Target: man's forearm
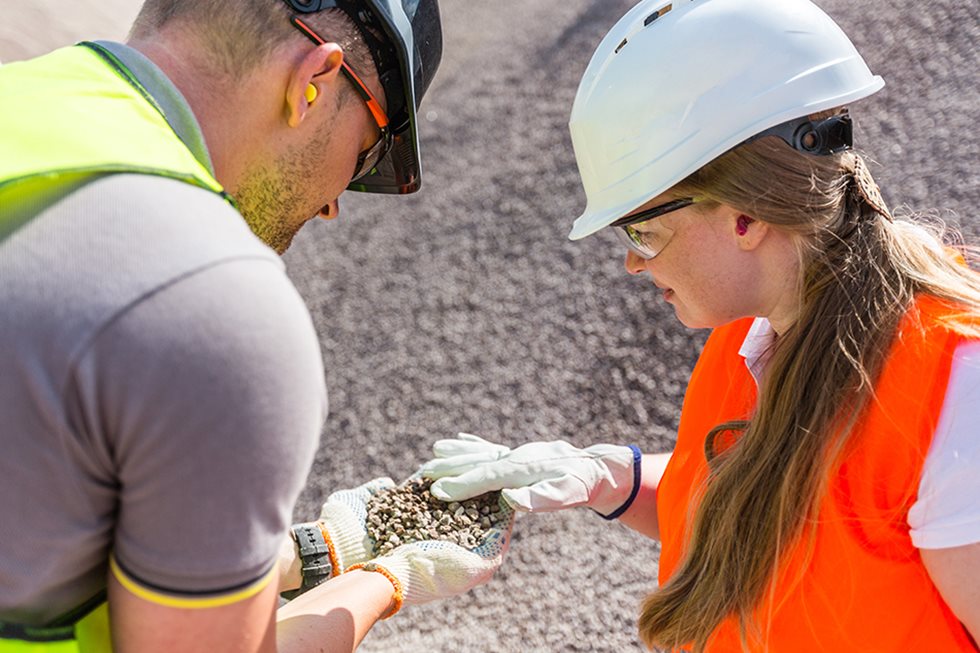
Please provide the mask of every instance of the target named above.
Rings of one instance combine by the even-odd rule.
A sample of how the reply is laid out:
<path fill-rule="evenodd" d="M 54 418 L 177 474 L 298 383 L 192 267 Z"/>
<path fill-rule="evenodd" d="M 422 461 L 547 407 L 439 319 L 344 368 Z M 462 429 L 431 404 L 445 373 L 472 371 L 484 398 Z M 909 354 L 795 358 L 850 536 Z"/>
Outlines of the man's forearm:
<path fill-rule="evenodd" d="M 292 536 L 287 533 L 285 536 L 280 549 L 278 564 L 279 568 L 279 593 L 297 589 L 302 585 L 301 568 L 301 564 L 299 556 L 298 547 Z"/>
<path fill-rule="evenodd" d="M 331 653 L 344 653 L 355 650 L 374 623 L 393 608 L 394 589 L 390 581 L 380 573 L 363 571 L 358 569 L 334 578 L 310 590 L 279 609 L 277 616 L 277 641 L 279 653 L 307 653 L 311 651 L 323 651 Z"/>

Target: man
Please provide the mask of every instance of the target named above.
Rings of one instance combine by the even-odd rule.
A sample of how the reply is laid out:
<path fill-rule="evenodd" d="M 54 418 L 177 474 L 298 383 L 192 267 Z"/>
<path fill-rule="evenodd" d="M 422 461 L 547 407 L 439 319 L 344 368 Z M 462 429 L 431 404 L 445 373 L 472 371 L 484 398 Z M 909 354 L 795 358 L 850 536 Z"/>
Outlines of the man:
<path fill-rule="evenodd" d="M 296 499 L 310 468 L 326 409 L 322 362 L 309 314 L 277 257 L 312 216 L 337 217 L 339 195 L 346 189 L 407 194 L 420 188 L 415 112 L 442 56 L 437 0 L 146 0 L 127 43 L 85 43 L 0 70 L 0 425 L 0 651 L 262 651 L 281 650 L 351 650 L 377 619 L 411 598 L 407 563 L 399 576 L 375 565 L 332 580 L 301 598 L 276 633 L 277 594 L 299 584 L 296 544 L 287 543 L 282 567 L 290 578 L 280 583 L 277 560 Z M 306 563 L 309 587 L 332 575 Z M 344 562 L 364 562 L 370 550 Z"/>

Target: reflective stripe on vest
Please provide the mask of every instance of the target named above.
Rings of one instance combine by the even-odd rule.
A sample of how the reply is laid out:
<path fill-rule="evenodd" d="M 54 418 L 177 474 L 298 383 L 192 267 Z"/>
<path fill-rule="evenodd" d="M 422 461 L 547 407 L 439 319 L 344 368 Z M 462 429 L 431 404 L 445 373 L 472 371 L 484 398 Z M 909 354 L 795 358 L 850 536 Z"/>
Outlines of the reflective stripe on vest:
<path fill-rule="evenodd" d="M 824 653 L 828 651 L 876 651 L 882 653 L 917 651 L 975 651 L 967 633 L 937 592 L 910 540 L 907 512 L 916 499 L 922 468 L 941 412 L 953 354 L 961 337 L 942 325 L 942 318 L 954 311 L 935 300 L 921 297 L 901 322 L 897 346 L 889 353 L 876 387 L 877 399 L 860 419 L 841 464 L 832 470 L 828 493 L 820 504 L 813 555 L 807 562 L 805 542 L 788 549 L 775 579 L 774 592 L 757 608 L 756 617 L 764 643 L 749 634 L 750 650 L 777 653 Z M 684 400 L 676 448 L 658 489 L 658 518 L 661 535 L 660 584 L 664 585 L 682 561 L 691 506 L 708 472 L 704 452 L 705 435 L 715 426 L 728 420 L 749 418 L 756 400 L 756 385 L 738 351 L 752 322 L 747 318 L 717 329 L 710 335 L 693 373 Z M 729 617 L 713 634 L 706 649 L 711 653 L 741 650 L 737 621 Z"/>
<path fill-rule="evenodd" d="M 64 48 L 30 61 L 6 64 L 0 68 L 0 209 L 6 202 L 17 203 L 80 175 L 124 172 L 158 175 L 182 181 L 219 194 L 231 201 L 203 163 L 197 160 L 170 126 L 152 98 L 126 68 L 109 53 L 90 44 Z M 112 650 L 107 605 L 103 602 L 73 625 L 57 628 L 36 628 L 0 623 L 0 653 L 106 653 Z M 0 240 L 15 226 L 0 224 Z"/>

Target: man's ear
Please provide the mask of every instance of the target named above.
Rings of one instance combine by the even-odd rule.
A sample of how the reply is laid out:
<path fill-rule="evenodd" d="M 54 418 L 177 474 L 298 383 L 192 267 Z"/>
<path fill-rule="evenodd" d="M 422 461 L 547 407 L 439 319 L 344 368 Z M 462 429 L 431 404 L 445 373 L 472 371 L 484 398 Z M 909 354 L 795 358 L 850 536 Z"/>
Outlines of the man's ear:
<path fill-rule="evenodd" d="M 335 82 L 343 61 L 343 51 L 337 43 L 326 43 L 310 51 L 292 68 L 286 89 L 285 106 L 287 114 L 287 122 L 291 128 L 299 126 L 305 118 L 312 104 L 323 101 L 324 95 L 337 88 Z"/>

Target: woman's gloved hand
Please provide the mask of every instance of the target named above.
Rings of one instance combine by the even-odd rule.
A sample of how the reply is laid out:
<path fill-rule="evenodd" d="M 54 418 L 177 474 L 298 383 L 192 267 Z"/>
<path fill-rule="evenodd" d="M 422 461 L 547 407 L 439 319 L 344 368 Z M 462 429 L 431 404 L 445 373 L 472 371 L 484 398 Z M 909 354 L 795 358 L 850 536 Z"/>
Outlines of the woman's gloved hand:
<path fill-rule="evenodd" d="M 529 443 L 513 449 L 486 441 L 474 435 L 460 433 L 457 438 L 436 441 L 433 448 L 435 458 L 422 466 L 421 475 L 435 480 L 430 490 L 434 496 L 447 501 L 459 501 L 490 491 L 500 490 L 507 503 L 517 510 L 532 512 L 554 511 L 579 506 L 588 506 L 607 519 L 615 519 L 628 508 L 639 487 L 641 453 L 637 447 L 600 444 L 581 449 L 563 441 Z"/>

